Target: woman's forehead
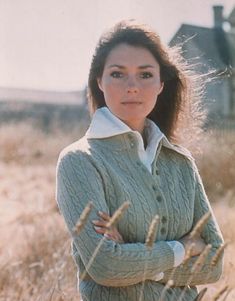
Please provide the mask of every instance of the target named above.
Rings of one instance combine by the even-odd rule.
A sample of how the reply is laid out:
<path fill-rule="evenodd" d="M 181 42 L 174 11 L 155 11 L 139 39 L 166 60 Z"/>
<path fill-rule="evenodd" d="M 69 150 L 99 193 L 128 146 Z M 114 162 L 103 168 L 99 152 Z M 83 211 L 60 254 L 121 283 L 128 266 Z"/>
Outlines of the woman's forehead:
<path fill-rule="evenodd" d="M 153 55 L 147 48 L 139 46 L 134 46 L 122 43 L 116 46 L 112 49 L 107 57 L 105 65 L 105 67 L 109 68 L 116 65 L 116 67 L 121 66 L 119 67 L 131 66 L 133 65 L 142 68 L 146 67 L 153 68 L 159 67 L 159 65 L 156 59 Z"/>

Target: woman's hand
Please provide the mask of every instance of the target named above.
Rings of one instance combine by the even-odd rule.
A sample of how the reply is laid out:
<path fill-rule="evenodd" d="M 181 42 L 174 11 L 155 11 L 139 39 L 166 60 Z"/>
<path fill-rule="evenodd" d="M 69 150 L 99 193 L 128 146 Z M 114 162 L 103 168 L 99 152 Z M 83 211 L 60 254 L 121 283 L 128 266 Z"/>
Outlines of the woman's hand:
<path fill-rule="evenodd" d="M 99 212 L 98 215 L 99 213 L 100 220 L 94 220 L 92 221 L 95 226 L 94 227 L 95 231 L 100 234 L 103 234 L 106 238 L 114 241 L 118 243 L 124 243 L 123 239 L 121 235 L 118 231 L 115 225 L 110 228 L 107 228 L 107 223 L 109 222 L 110 218 L 110 217 L 107 213 L 103 212 Z"/>
<path fill-rule="evenodd" d="M 190 232 L 178 241 L 180 242 L 184 245 L 186 253 L 187 254 L 189 254 L 190 251 L 190 257 L 200 255 L 204 249 L 205 249 L 206 245 L 203 239 L 199 236 L 195 236 L 194 238 L 190 238 Z"/>

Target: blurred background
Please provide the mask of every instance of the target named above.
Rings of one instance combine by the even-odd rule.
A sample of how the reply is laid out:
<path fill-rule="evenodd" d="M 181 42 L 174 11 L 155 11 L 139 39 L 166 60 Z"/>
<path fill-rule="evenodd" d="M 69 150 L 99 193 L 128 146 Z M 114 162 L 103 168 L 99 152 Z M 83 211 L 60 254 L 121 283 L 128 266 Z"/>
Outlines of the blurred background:
<path fill-rule="evenodd" d="M 86 90 L 89 67 L 95 46 L 103 31 L 122 19 L 136 19 L 149 25 L 157 31 L 164 42 L 170 46 L 181 45 L 184 57 L 192 63 L 196 72 L 200 74 L 211 73 L 211 77 L 206 83 L 203 104 L 209 114 L 203 126 L 204 134 L 200 141 L 200 147 L 195 143 L 190 149 L 195 157 L 204 182 L 205 188 L 228 246 L 226 250 L 224 273 L 218 283 L 209 285 L 205 300 L 215 300 L 215 296 L 224 290 L 218 300 L 235 300 L 235 260 L 232 256 L 235 250 L 234 240 L 235 236 L 235 147 L 235 0 L 164 0 L 124 0 L 117 1 L 107 0 L 20 0 L 0 0 L 0 171 L 0 301 L 31 300 L 79 300 L 76 290 L 76 271 L 70 255 L 69 238 L 55 202 L 55 168 L 59 152 L 66 146 L 81 137 L 87 129 L 90 119 L 87 106 Z"/>

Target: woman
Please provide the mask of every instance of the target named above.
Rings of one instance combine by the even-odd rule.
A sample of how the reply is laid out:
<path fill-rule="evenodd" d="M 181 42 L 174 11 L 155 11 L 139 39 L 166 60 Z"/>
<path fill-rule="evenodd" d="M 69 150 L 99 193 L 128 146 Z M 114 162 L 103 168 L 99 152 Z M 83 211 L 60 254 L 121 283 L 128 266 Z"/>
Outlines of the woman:
<path fill-rule="evenodd" d="M 200 234 L 190 238 L 191 231 L 204 214 L 212 211 L 204 190 L 196 165 L 189 151 L 175 143 L 183 131 L 184 121 L 194 121 L 198 119 L 189 114 L 197 113 L 193 106 L 197 99 L 192 86 L 195 81 L 187 71 L 185 64 L 180 57 L 162 44 L 157 34 L 146 27 L 132 22 L 124 21 L 119 23 L 101 37 L 92 60 L 89 77 L 89 99 L 92 116 L 91 124 L 84 137 L 64 149 L 60 155 L 57 167 L 57 202 L 72 237 L 73 257 L 78 268 L 79 288 L 83 301 L 164 300 L 195 300 L 197 293 L 196 285 L 214 282 L 220 278 L 222 267 L 222 257 L 212 267 L 210 263 L 217 250 L 224 242 L 213 214 L 203 228 Z M 147 248 L 145 243 L 151 221 L 156 215 L 160 216 L 156 238 L 151 248 Z M 110 216 L 127 200 L 130 204 L 116 226 L 109 227 Z M 93 205 L 83 229 L 77 234 L 74 229 L 84 209 L 90 201 Z M 192 271 L 192 267 L 208 243 L 212 245 L 201 269 Z M 169 279 L 174 280 L 169 289 L 164 288 Z M 189 254 L 192 242 L 194 247 Z M 190 257 L 186 262 L 186 254 Z"/>

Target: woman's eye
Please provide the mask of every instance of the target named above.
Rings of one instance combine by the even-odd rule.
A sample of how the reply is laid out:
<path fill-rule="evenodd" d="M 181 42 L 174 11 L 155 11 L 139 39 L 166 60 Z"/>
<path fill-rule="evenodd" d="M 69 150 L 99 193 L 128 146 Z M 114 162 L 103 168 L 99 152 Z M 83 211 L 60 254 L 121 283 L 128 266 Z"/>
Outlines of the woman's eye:
<path fill-rule="evenodd" d="M 111 73 L 111 76 L 114 78 L 121 78 L 123 76 L 121 72 L 115 71 Z"/>
<path fill-rule="evenodd" d="M 148 78 L 149 78 L 153 77 L 153 74 L 149 72 L 144 72 L 141 74 L 141 78 L 145 78 L 143 79 Z"/>

